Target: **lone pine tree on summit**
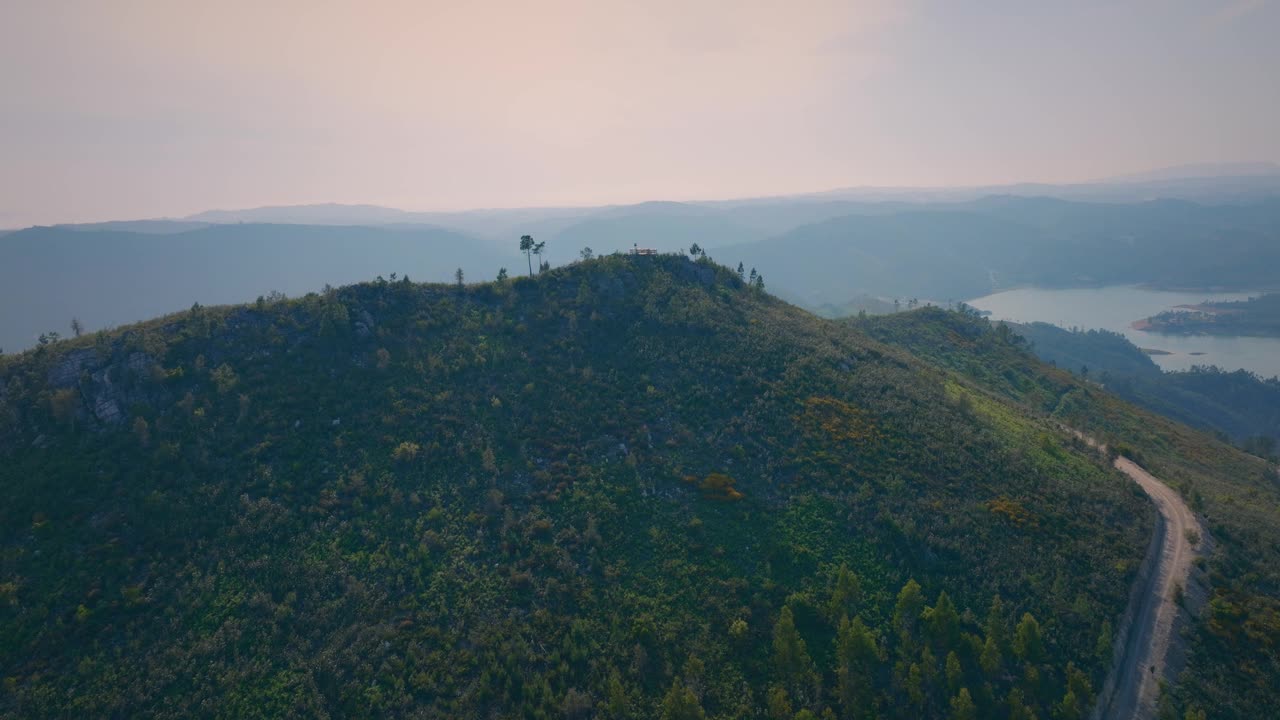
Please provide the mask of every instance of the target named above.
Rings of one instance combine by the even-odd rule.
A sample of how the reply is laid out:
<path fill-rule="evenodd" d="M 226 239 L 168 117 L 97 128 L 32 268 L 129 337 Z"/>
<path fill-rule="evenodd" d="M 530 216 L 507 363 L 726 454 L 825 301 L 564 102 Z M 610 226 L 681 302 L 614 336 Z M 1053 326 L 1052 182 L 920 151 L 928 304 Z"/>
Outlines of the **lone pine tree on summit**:
<path fill-rule="evenodd" d="M 532 256 L 535 246 L 534 238 L 530 235 L 523 235 L 520 239 L 519 249 L 526 254 L 528 266 L 528 275 L 532 278 Z"/>

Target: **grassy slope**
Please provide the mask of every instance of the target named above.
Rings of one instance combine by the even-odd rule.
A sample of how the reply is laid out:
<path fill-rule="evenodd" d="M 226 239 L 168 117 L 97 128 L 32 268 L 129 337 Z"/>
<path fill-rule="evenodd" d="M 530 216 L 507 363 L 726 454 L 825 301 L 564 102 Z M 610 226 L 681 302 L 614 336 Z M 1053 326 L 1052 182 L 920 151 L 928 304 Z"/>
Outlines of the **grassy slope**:
<path fill-rule="evenodd" d="M 1188 671 L 1170 695 L 1164 712 L 1181 717 L 1174 708 L 1212 708 L 1212 717 L 1247 718 L 1266 716 L 1280 701 L 1280 480 L 1266 463 L 1208 435 L 1133 406 L 1064 371 L 1034 362 L 1017 339 L 981 319 L 931 309 L 855 323 L 878 339 L 905 347 L 934 363 L 961 372 L 994 393 L 1099 436 L 1116 446 L 1123 446 L 1153 473 L 1179 490 L 1197 511 L 1206 512 L 1216 545 L 1209 567 L 1214 592 L 1208 611 L 1194 629 Z"/>
<path fill-rule="evenodd" d="M 733 272 L 685 259 L 612 257 L 504 284 L 455 287 L 376 282 L 282 303 L 198 310 L 0 360 L 0 714 L 17 717 L 70 714 L 273 716 L 411 715 L 569 717 L 678 714 L 689 698 L 711 717 L 761 716 L 767 707 L 910 716 L 943 715 L 962 686 L 984 716 L 1003 717 L 1026 704 L 1046 718 L 1067 693 L 1085 707 L 1109 657 L 1097 639 L 1122 609 L 1151 527 L 1151 511 L 1135 490 L 1032 414 L 835 322 L 823 321 L 746 287 Z M 859 646 L 847 628 L 843 667 L 835 641 L 841 618 L 856 616 L 870 628 L 872 643 Z M 104 399 L 118 403 L 119 423 L 95 420 Z M 1018 642 L 1014 627 L 1026 612 L 1038 618 L 1043 647 L 1026 621 Z M 924 589 L 922 601 L 898 593 L 913 578 Z"/>

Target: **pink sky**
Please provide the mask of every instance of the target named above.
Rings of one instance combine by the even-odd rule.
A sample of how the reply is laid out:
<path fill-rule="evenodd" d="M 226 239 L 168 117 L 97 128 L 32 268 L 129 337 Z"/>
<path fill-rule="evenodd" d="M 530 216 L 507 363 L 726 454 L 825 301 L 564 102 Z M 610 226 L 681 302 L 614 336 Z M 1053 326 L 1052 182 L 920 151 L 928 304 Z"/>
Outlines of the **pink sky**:
<path fill-rule="evenodd" d="M 1272 75 L 1279 63 L 1277 7 L 1259 0 L 1217 3 L 1172 0 L 1060 3 L 999 2 L 564 0 L 529 2 L 160 1 L 9 0 L 0 27 L 0 225 L 182 215 L 212 208 L 335 201 L 427 209 L 719 198 L 868 185 L 930 185 L 1079 180 L 1185 162 L 1280 159 L 1280 93 Z"/>

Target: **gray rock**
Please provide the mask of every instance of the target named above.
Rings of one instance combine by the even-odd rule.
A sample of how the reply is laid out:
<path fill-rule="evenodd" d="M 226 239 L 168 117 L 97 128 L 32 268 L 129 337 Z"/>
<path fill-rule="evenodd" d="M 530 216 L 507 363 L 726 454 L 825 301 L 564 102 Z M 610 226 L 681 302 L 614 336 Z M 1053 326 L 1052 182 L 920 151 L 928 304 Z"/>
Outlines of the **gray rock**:
<path fill-rule="evenodd" d="M 366 310 L 362 310 L 359 317 L 355 323 L 355 329 L 358 336 L 363 338 L 371 335 L 374 328 L 376 328 L 376 323 L 372 315 Z"/>
<path fill-rule="evenodd" d="M 106 396 L 99 396 L 94 400 L 93 412 L 95 416 L 100 421 L 107 424 L 118 424 L 124 420 L 124 415 L 117 401 L 113 398 Z"/>
<path fill-rule="evenodd" d="M 148 354 L 141 352 L 135 352 L 130 354 L 126 362 L 126 366 L 134 373 L 139 376 L 144 377 L 148 375 L 156 362 Z"/>
<path fill-rule="evenodd" d="M 66 353 L 48 372 L 48 383 L 51 387 L 59 389 L 76 385 L 82 372 L 86 369 L 91 368 L 97 359 L 97 353 L 91 349 L 78 349 Z"/>

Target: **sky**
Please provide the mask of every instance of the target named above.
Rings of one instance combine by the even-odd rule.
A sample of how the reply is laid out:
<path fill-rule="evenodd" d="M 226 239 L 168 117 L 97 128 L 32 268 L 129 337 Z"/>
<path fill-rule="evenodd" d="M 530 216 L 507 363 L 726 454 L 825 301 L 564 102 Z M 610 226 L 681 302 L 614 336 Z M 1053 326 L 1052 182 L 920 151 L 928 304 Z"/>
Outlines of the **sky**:
<path fill-rule="evenodd" d="M 855 186 L 930 186 L 1079 181 L 1185 163 L 1280 160 L 1280 0 L 1008 0 L 450 0 L 0 0 L 0 227 L 191 214 L 208 209 L 325 202 L 372 203 L 414 210 L 619 203 L 659 199 L 709 199 L 803 192 Z"/>

